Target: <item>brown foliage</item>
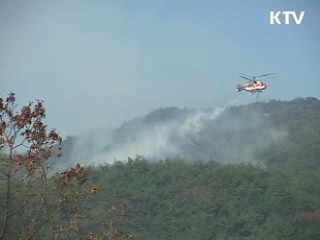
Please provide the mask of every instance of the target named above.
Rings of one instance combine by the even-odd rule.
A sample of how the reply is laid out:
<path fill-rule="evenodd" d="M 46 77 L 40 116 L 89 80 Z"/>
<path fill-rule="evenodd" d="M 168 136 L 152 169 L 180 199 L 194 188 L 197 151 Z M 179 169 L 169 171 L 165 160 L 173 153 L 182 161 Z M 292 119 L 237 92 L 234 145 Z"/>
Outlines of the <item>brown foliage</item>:
<path fill-rule="evenodd" d="M 48 177 L 48 164 L 46 160 L 53 156 L 58 156 L 62 155 L 52 147 L 59 146 L 59 150 L 61 150 L 62 139 L 54 129 L 49 131 L 47 125 L 43 124 L 46 116 L 46 110 L 41 100 L 36 100 L 35 105 L 31 102 L 19 110 L 17 108 L 15 94 L 11 93 L 6 99 L 0 98 L 0 154 L 6 156 L 0 166 L 0 174 L 3 174 L 6 188 L 4 204 L 5 215 L 0 217 L 4 220 L 0 226 L 0 240 L 8 238 L 8 221 L 11 217 L 20 212 L 24 212 L 29 221 L 20 234 L 21 239 L 31 239 L 38 236 L 39 230 L 45 226 L 52 240 L 70 238 L 70 234 L 74 236 L 74 239 L 79 239 L 80 236 L 86 236 L 86 239 L 105 239 L 104 236 L 108 239 L 120 239 L 127 240 L 132 239 L 133 235 L 120 233 L 110 220 L 103 223 L 101 233 L 94 233 L 86 230 L 81 226 L 89 213 L 84 211 L 81 207 L 81 202 L 77 201 L 81 197 L 85 198 L 100 193 L 100 187 L 95 185 L 91 187 L 85 187 L 89 173 L 87 169 L 77 164 L 75 168 L 63 171 L 54 178 Z M 13 181 L 12 178 L 16 173 L 22 171 L 27 174 L 19 174 L 19 178 L 23 177 L 23 186 L 26 188 L 25 199 L 21 199 L 22 205 L 19 209 L 12 209 L 10 205 L 12 201 L 12 193 L 11 186 Z M 124 202 L 118 206 L 113 206 L 111 212 L 115 215 L 122 217 L 126 216 L 128 206 L 128 202 Z M 35 207 L 28 207 L 36 204 L 40 205 Z M 60 220 L 62 215 L 65 220 Z"/>
<path fill-rule="evenodd" d="M 10 93 L 6 100 L 0 97 L 0 151 L 1 155 L 5 156 L 0 166 L 0 172 L 4 178 L 6 189 L 4 196 L 5 202 L 3 207 L 4 211 L 3 222 L 1 226 L 0 239 L 4 239 L 7 233 L 8 224 L 8 220 L 25 208 L 30 200 L 28 196 L 34 196 L 33 188 L 41 186 L 39 190 L 43 192 L 42 195 L 43 206 L 47 216 L 47 221 L 50 226 L 51 222 L 48 206 L 47 191 L 47 169 L 46 160 L 50 157 L 55 155 L 51 150 L 54 145 L 61 145 L 62 139 L 54 129 L 48 132 L 47 127 L 44 123 L 45 115 L 46 111 L 43 104 L 43 101 L 37 100 L 35 104 L 30 103 L 19 110 L 17 108 L 15 93 Z M 27 180 L 26 192 L 25 194 L 26 198 L 22 200 L 22 206 L 18 209 L 11 210 L 12 192 L 11 188 L 12 182 L 12 178 L 18 170 L 24 170 L 28 179 L 37 178 L 40 183 L 36 186 L 34 182 Z M 33 230 L 35 221 L 30 226 Z"/>
<path fill-rule="evenodd" d="M 77 168 L 71 168 L 71 170 L 67 170 L 61 173 L 60 174 L 56 181 L 58 189 L 61 191 L 66 191 L 69 189 L 68 188 L 73 181 L 79 184 L 82 184 L 86 182 L 88 178 L 88 171 L 84 168 L 79 165 L 81 164 L 77 164 L 76 167 Z"/>
<path fill-rule="evenodd" d="M 56 131 L 52 129 L 48 134 L 47 127 L 43 122 L 46 116 L 45 113 L 46 111 L 43 105 L 43 101 L 38 100 L 35 104 L 30 102 L 27 106 L 23 106 L 20 111 L 16 111 L 15 94 L 11 92 L 5 101 L 0 97 L 0 150 L 7 150 L 7 152 L 20 148 L 24 148 L 26 153 L 23 159 L 20 155 L 20 162 L 17 166 L 28 166 L 30 169 L 29 163 L 33 161 L 37 161 L 40 159 L 48 159 L 52 154 L 50 150 L 54 145 L 62 143 L 62 139 Z M 23 163 L 24 160 L 28 163 Z"/>

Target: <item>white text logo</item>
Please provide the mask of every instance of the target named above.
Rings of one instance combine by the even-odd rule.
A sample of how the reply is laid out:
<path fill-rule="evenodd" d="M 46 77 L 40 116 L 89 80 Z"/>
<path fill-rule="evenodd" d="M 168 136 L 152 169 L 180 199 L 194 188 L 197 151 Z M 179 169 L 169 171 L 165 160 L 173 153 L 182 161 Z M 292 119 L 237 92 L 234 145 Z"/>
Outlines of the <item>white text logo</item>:
<path fill-rule="evenodd" d="M 298 14 L 294 11 L 270 11 L 270 24 L 290 24 L 292 19 L 294 20 L 295 24 L 301 25 L 300 24 L 302 23 L 305 13 L 304 11 L 300 12 L 300 14 Z"/>

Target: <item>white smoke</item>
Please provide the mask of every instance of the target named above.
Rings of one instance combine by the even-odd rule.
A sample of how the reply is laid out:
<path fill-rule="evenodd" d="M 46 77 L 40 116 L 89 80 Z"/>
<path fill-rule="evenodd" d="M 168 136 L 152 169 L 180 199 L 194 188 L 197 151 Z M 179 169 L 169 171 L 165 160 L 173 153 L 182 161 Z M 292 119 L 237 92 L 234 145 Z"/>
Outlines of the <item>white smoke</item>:
<path fill-rule="evenodd" d="M 212 110 L 196 110 L 190 111 L 182 117 L 174 117 L 164 120 L 159 120 L 147 122 L 142 118 L 130 123 L 119 131 L 115 130 L 111 131 L 93 131 L 77 138 L 73 148 L 71 159 L 72 164 L 76 163 L 96 165 L 118 161 L 126 161 L 128 157 L 133 158 L 137 156 L 142 156 L 146 159 L 152 161 L 179 158 L 187 160 L 208 160 L 212 159 L 222 162 L 254 161 L 256 151 L 265 149 L 272 143 L 273 143 L 286 136 L 278 130 L 274 130 L 264 122 L 261 115 L 254 113 L 244 113 L 234 116 L 224 115 L 222 121 L 217 121 L 222 114 L 226 113 L 227 109 L 239 103 L 239 99 L 234 99 L 223 106 Z"/>
<path fill-rule="evenodd" d="M 188 157 L 183 146 L 188 145 L 196 149 L 197 147 L 194 142 L 200 139 L 200 135 L 205 123 L 209 121 L 213 121 L 221 115 L 226 109 L 238 101 L 234 100 L 229 102 L 223 107 L 218 108 L 209 111 L 201 110 L 194 111 L 183 119 L 160 122 L 151 126 L 147 126 L 134 130 L 134 136 L 128 132 L 128 136 L 124 138 L 122 142 L 115 142 L 110 131 L 109 133 L 92 132 L 85 134 L 77 139 L 72 155 L 72 162 L 77 162 L 91 164 L 113 163 L 115 161 L 125 160 L 129 157 L 134 158 L 137 156 L 142 156 L 147 159 L 152 160 L 156 160 L 179 157 L 184 158 Z M 106 149 L 103 149 L 107 146 L 110 146 Z"/>

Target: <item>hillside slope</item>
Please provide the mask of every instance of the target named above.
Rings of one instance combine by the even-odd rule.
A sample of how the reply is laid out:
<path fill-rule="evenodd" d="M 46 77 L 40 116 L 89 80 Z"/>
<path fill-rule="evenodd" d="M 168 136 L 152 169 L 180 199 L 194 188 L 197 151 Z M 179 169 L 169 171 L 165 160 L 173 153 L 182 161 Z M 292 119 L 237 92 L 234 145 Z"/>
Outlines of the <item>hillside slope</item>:
<path fill-rule="evenodd" d="M 103 132 L 98 133 L 92 132 L 84 140 L 77 137 L 68 138 L 63 145 L 65 153 L 63 160 L 74 165 L 74 153 L 78 150 L 77 156 L 85 155 L 86 163 L 90 164 L 91 159 L 97 159 L 97 153 L 102 157 L 107 157 L 106 152 L 116 149 L 126 151 L 132 147 L 143 146 L 154 150 L 146 153 L 158 153 L 152 157 L 124 158 L 116 162 L 101 161 L 99 165 L 89 167 L 87 181 L 80 184 L 71 183 L 69 191 L 76 201 L 70 201 L 67 208 L 60 209 L 60 204 L 66 200 L 67 192 L 61 193 L 54 188 L 49 201 L 55 202 L 59 205 L 57 213 L 52 216 L 57 223 L 68 224 L 75 217 L 74 213 L 80 213 L 77 224 L 83 229 L 75 235 L 69 235 L 70 239 L 85 239 L 90 232 L 96 233 L 105 228 L 108 234 L 119 233 L 131 233 L 137 239 L 158 239 L 245 240 L 276 240 L 281 239 L 300 240 L 309 239 L 320 240 L 320 120 L 320 100 L 312 98 L 289 101 L 274 101 L 209 111 L 181 110 L 176 108 L 160 109 L 146 116 L 127 122 L 111 133 Z M 41 212 L 41 202 L 31 199 L 28 211 L 22 211 L 11 219 L 10 239 L 18 239 L 28 224 L 34 224 L 28 214 Z M 23 193 L 16 190 L 14 205 L 23 206 Z M 35 239 L 48 239 L 50 231 L 43 227 Z M 53 186 L 57 180 L 66 179 L 64 174 L 48 180 Z M 181 153 L 163 160 L 160 153 Z M 15 189 L 23 188 L 24 183 L 18 179 L 15 183 Z M 168 146 L 177 151 L 164 151 Z M 90 189 L 90 195 L 81 194 Z M 93 189 L 99 190 L 91 195 Z M 181 141 L 187 139 L 192 142 Z M 144 145 L 147 140 L 149 145 Z"/>
<path fill-rule="evenodd" d="M 124 123 L 117 129 L 113 131 L 96 133 L 79 137 L 69 138 L 63 143 L 64 158 L 61 162 L 67 166 L 77 163 L 94 163 L 98 164 L 109 163 L 119 160 L 125 160 L 129 157 L 140 155 L 149 160 L 157 160 L 169 158 L 177 158 L 189 161 L 198 160 L 211 160 L 228 163 L 247 162 L 263 163 L 268 165 L 281 163 L 291 159 L 315 158 L 320 152 L 320 101 L 315 98 L 300 98 L 290 101 L 279 101 L 275 100 L 265 103 L 255 103 L 244 106 L 230 107 L 222 109 L 215 109 L 206 111 L 172 108 L 159 109 L 145 116 Z"/>

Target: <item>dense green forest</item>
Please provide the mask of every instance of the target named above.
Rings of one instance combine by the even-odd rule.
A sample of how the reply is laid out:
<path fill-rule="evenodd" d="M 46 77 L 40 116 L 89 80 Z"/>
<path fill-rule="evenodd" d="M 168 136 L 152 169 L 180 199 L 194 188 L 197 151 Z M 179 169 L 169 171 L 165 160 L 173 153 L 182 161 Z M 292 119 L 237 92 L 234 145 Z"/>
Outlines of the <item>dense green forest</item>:
<path fill-rule="evenodd" d="M 232 107 L 222 114 L 214 123 L 220 125 L 217 129 L 210 121 L 203 136 L 196 144 L 213 157 L 201 159 L 201 155 L 189 154 L 195 159 L 172 158 L 153 160 L 144 157 L 130 158 L 110 164 L 102 164 L 85 168 L 78 166 L 47 178 L 46 184 L 41 186 L 41 194 L 34 188 L 29 192 L 28 204 L 24 204 L 24 189 L 32 179 L 25 178 L 23 174 L 17 174 L 13 179 L 11 208 L 20 209 L 11 217 L 3 239 L 80 239 L 183 239 L 252 240 L 305 239 L 316 240 L 320 238 L 320 102 L 317 98 L 300 98 L 289 101 L 272 100 L 266 103 L 256 103 L 243 106 Z M 279 132 L 281 136 L 281 141 L 268 141 L 266 146 L 254 152 L 255 159 L 245 162 L 225 162 L 224 152 L 208 151 L 217 145 L 221 147 L 230 146 L 230 150 L 241 154 L 243 149 L 258 146 L 259 137 L 268 138 L 271 129 L 273 134 Z M 142 119 L 147 122 L 164 121 L 187 114 L 185 110 L 172 108 L 159 110 Z M 255 127 L 256 121 L 238 121 L 239 116 L 259 117 L 265 127 L 260 131 Z M 0 216 L 4 215 L 5 178 L 1 178 L 1 201 Z M 123 124 L 117 131 L 124 133 L 130 124 L 143 127 L 140 120 Z M 56 161 L 68 161 L 68 150 L 66 142 L 62 148 L 67 154 Z M 60 230 L 54 235 L 49 221 L 56 223 L 51 225 Z M 51 205 L 51 212 L 41 210 L 42 206 Z M 49 196 L 49 203 L 43 203 L 44 196 Z M 118 141 L 123 141 L 123 135 L 117 134 Z M 219 136 L 212 142 L 211 134 Z M 74 224 L 65 231 L 64 227 Z"/>

